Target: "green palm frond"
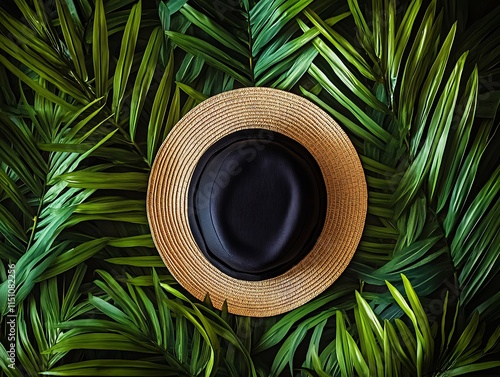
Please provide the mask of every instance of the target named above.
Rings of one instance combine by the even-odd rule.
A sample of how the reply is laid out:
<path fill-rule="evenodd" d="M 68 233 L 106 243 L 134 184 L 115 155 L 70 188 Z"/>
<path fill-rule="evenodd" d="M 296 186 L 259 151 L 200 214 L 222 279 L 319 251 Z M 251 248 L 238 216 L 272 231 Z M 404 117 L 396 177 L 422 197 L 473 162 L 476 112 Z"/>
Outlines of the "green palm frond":
<path fill-rule="evenodd" d="M 193 303 L 177 290 L 163 283 L 161 289 L 158 277 L 153 271 L 155 286 L 154 295 L 150 295 L 140 287 L 127 284 L 127 291 L 106 272 L 98 271 L 102 279 L 95 282 L 105 295 L 96 296 L 90 295 L 88 301 L 102 314 L 90 319 L 78 319 L 60 322 L 57 327 L 68 334 L 47 351 L 59 355 L 75 349 L 123 352 L 123 359 L 99 359 L 92 363 L 80 362 L 65 365 L 46 370 L 44 374 L 72 376 L 78 369 L 88 373 L 91 369 L 94 375 L 122 375 L 123 365 L 127 363 L 127 354 L 141 355 L 139 364 L 130 371 L 134 375 L 159 375 L 161 370 L 178 375 L 213 375 L 220 366 L 219 358 L 224 354 L 233 353 L 232 358 L 243 363 L 235 363 L 237 369 L 227 372 L 236 375 L 256 374 L 253 363 L 247 350 L 240 339 L 222 318 L 212 313 L 203 306 Z M 222 348 L 220 342 L 226 341 L 241 354 L 240 361 L 229 346 Z"/>
<path fill-rule="evenodd" d="M 61 280 L 55 277 L 44 281 L 38 285 L 36 295 L 32 295 L 18 306 L 15 318 L 17 330 L 16 353 L 21 369 L 15 369 L 8 367 L 11 363 L 7 357 L 0 358 L 0 365 L 5 373 L 9 376 L 36 376 L 40 373 L 48 370 L 58 363 L 68 352 L 56 354 L 49 351 L 49 349 L 67 336 L 68 334 L 57 327 L 59 323 L 87 314 L 91 308 L 90 303 L 81 299 L 80 285 L 83 281 L 86 270 L 85 265 L 79 265 L 75 270 L 72 278 L 68 279 L 68 275 L 61 275 Z M 6 356 L 6 349 L 0 344 L 0 353 Z M 14 316 L 8 316 L 10 321 Z"/>
<path fill-rule="evenodd" d="M 394 277 L 403 272 L 409 276 L 420 293 L 426 294 L 439 287 L 453 272 L 454 268 L 462 268 L 465 256 L 470 254 L 468 247 L 456 247 L 463 239 L 472 240 L 471 248 L 479 237 L 484 243 L 477 253 L 487 253 L 496 241 L 494 235 L 486 230 L 486 221 L 494 234 L 499 227 L 487 219 L 497 213 L 493 202 L 499 191 L 492 186 L 497 179 L 494 172 L 484 189 L 492 195 L 477 195 L 477 201 L 482 206 L 475 211 L 475 206 L 469 195 L 481 156 L 493 134 L 493 120 L 476 119 L 474 113 L 478 95 L 478 71 L 465 52 L 454 62 L 450 62 L 457 25 L 452 26 L 442 44 L 438 44 L 441 19 L 436 10 L 437 2 L 432 1 L 425 12 L 419 29 L 408 30 L 409 20 L 415 18 L 419 3 L 413 1 L 405 12 L 401 21 L 393 18 L 396 11 L 394 2 L 385 3 L 383 13 L 387 23 L 373 22 L 373 27 L 388 27 L 393 36 L 389 36 L 387 51 L 379 48 L 379 43 L 372 39 L 382 31 L 370 30 L 355 1 L 349 5 L 360 34 L 358 38 L 365 51 L 377 63 L 372 66 L 373 81 L 371 85 L 360 86 L 356 78 L 362 79 L 365 65 L 356 66 L 352 79 L 339 73 L 338 57 L 323 41 L 315 44 L 325 60 L 312 65 L 309 71 L 312 78 L 329 94 L 321 97 L 303 89 L 304 93 L 338 118 L 341 109 L 335 110 L 339 105 L 349 112 L 345 125 L 352 133 L 354 140 L 362 138 L 357 146 L 366 170 L 371 202 L 394 210 L 381 212 L 375 205 L 369 206 L 369 213 L 379 218 L 379 225 L 366 227 L 363 241 L 372 242 L 376 238 L 396 241 L 394 249 L 389 251 L 390 262 L 374 270 L 370 260 L 356 260 L 354 268 L 364 281 L 379 285 L 385 280 L 394 281 Z M 486 219 L 483 228 L 472 227 L 466 216 L 467 210 Z M 374 95 L 387 106 L 382 113 L 378 105 L 367 97 L 368 87 L 373 87 Z M 390 169 L 372 169 L 371 159 L 386 164 Z M 466 284 L 463 272 L 458 279 L 462 287 L 479 287 L 477 283 Z M 476 122 L 481 127 L 474 139 L 470 141 L 470 132 Z M 395 73 L 394 65 L 405 66 L 400 81 Z M 363 124 L 373 136 L 366 139 L 360 129 Z M 417 33 L 412 47 L 408 42 L 408 35 Z M 469 288 L 463 302 L 476 293 Z M 483 255 L 468 260 L 471 264 L 482 259 Z M 475 275 L 474 279 L 486 280 L 486 276 Z M 332 39 L 332 33 L 325 32 L 325 39 Z M 465 70 L 473 68 L 469 77 L 465 76 Z M 443 80 L 445 72 L 451 69 L 448 78 Z M 464 216 L 459 224 L 458 214 Z M 491 272 L 490 279 L 496 274 L 496 270 Z M 494 258 L 492 254 L 487 258 L 489 262 Z M 380 141 L 385 141 L 381 149 Z M 419 286 L 419 280 L 425 288 Z"/>
<path fill-rule="evenodd" d="M 81 203 L 98 189 L 116 189 L 143 193 L 147 184 L 147 174 L 142 172 L 148 165 L 146 154 L 138 144 L 133 141 L 135 126 L 126 124 L 118 115 L 134 58 L 135 46 L 123 42 L 115 69 L 113 96 L 107 105 L 108 92 L 112 90 L 108 85 L 105 63 L 109 58 L 107 53 L 107 33 L 104 8 L 95 13 L 93 47 L 95 79 L 88 78 L 87 68 L 75 66 L 74 61 L 80 56 L 85 45 L 82 35 L 75 34 L 75 24 L 64 4 L 58 3 L 57 9 L 63 36 L 75 46 L 68 46 L 70 57 L 64 55 L 66 77 L 58 83 L 52 82 L 59 90 L 73 97 L 69 110 L 58 102 L 51 104 L 43 92 L 35 92 L 32 106 L 25 99 L 22 105 L 27 115 L 15 121 L 21 124 L 17 128 L 8 117 L 4 115 L 5 134 L 24 131 L 28 135 L 31 123 L 37 132 L 28 140 L 33 144 L 17 145 L 19 137 L 13 134 L 5 142 L 4 155 L 12 147 L 28 158 L 23 165 L 17 166 L 23 157 L 14 161 L 13 170 L 32 187 L 44 187 L 45 192 L 35 192 L 26 199 L 26 194 L 15 190 L 15 184 L 6 175 L 5 186 L 14 189 L 7 191 L 11 200 L 23 208 L 26 216 L 32 217 L 30 225 L 18 224 L 11 215 L 6 225 L 22 238 L 20 229 L 32 228 L 31 238 L 23 244 L 15 241 L 16 252 L 8 255 L 18 255 L 16 267 L 19 291 L 16 299 L 23 301 L 37 280 L 56 275 L 76 266 L 106 247 L 152 247 L 151 239 L 146 227 L 145 200 L 135 201 L 135 207 L 124 213 L 121 206 L 113 206 L 114 200 L 127 200 L 126 196 L 108 200 L 107 207 L 104 198 L 93 197 L 86 204 Z M 116 237 L 95 239 L 82 243 L 81 236 L 72 236 L 60 243 L 57 237 L 64 229 L 93 221 L 105 221 L 114 219 L 138 225 L 144 229 L 140 234 L 136 231 L 118 246 L 119 241 Z M 62 56 L 62 41 L 52 35 L 52 45 L 44 42 L 44 38 L 33 38 L 24 46 L 27 51 L 40 45 L 50 54 Z M 122 17 L 127 33 L 133 28 L 136 35 L 140 24 L 140 10 L 136 7 L 126 18 Z M 111 163 L 103 159 L 99 165 L 78 168 L 86 158 L 112 155 Z M 135 171 L 107 171 L 121 159 L 123 164 L 135 163 Z M 40 82 L 35 84 L 48 88 L 50 84 L 43 80 L 43 68 L 38 61 L 28 66 L 40 75 Z M 146 48 L 158 50 L 157 32 L 156 28 Z M 1 15 L 7 25 L 19 22 L 4 11 Z M 152 81 L 139 75 L 135 84 L 148 87 Z M 22 170 L 33 169 L 40 180 L 36 185 L 31 176 Z M 163 129 L 158 126 L 151 138 L 160 139 Z M 159 143 L 152 141 L 149 150 L 149 155 Z M 48 74 L 54 79 L 61 75 L 54 70 Z M 136 122 L 142 111 L 134 107 Z M 79 86 L 81 90 L 72 92 L 66 88 Z M 1 46 L 9 53 L 10 41 Z M 135 153 L 131 154 L 126 147 L 132 144 Z M 162 113 L 161 107 L 156 101 L 152 104 Z M 23 54 L 14 56 L 22 63 Z M 29 8 L 26 4 L 25 13 L 30 14 Z M 98 37 L 106 41 L 99 45 Z M 43 274 L 50 264 L 52 269 Z M 36 81 L 30 78 L 27 85 Z M 129 33 L 123 41 L 130 39 Z M 2 289 L 7 289 L 4 282 Z"/>
<path fill-rule="evenodd" d="M 192 25 L 186 30 L 167 29 L 166 33 L 170 41 L 186 51 L 177 75 L 176 80 L 186 85 L 194 85 L 197 90 L 207 95 L 213 94 L 242 85 L 270 86 L 282 89 L 291 89 L 305 73 L 309 65 L 318 53 L 308 43 L 319 33 L 316 29 L 303 34 L 294 18 L 309 5 L 311 1 L 261 1 L 250 8 L 247 3 L 240 6 L 231 4 L 219 9 L 219 3 L 197 2 L 193 6 L 185 4 L 177 10 L 186 20 L 181 25 Z M 203 71 L 227 83 L 221 87 L 210 87 L 208 79 L 196 87 L 197 79 Z M 330 19 L 326 21 L 330 26 L 346 17 L 347 13 Z M 225 20 L 233 20 L 225 25 L 219 24 L 220 16 Z M 268 9 L 276 9 L 270 16 L 266 13 Z M 170 2 L 164 2 L 164 6 L 169 7 Z"/>
<path fill-rule="evenodd" d="M 498 135 L 500 6 L 473 22 L 466 19 L 473 2 L 397 0 L 277 0 L 243 1 L 167 0 L 152 2 L 132 0 L 15 0 L 12 7 L 0 4 L 0 307 L 2 311 L 0 343 L 0 376 L 43 375 L 164 375 L 279 376 L 420 375 L 452 376 L 499 369 L 500 303 L 498 291 L 500 231 Z M 364 168 L 369 192 L 367 223 L 355 257 L 342 277 L 319 297 L 287 314 L 267 319 L 240 317 L 212 308 L 209 298 L 196 304 L 171 276 L 156 252 L 147 223 L 145 195 L 149 172 L 159 147 L 177 121 L 198 103 L 215 94 L 243 86 L 268 86 L 295 92 L 316 103 L 336 119 L 352 140 Z M 8 319 L 8 263 L 16 264 L 17 369 L 8 368 Z"/>
<path fill-rule="evenodd" d="M 337 310 L 337 333 L 336 344 L 338 364 L 344 376 L 353 376 L 355 371 L 358 376 L 369 376 L 375 370 L 377 375 L 419 375 L 452 376 L 481 371 L 500 365 L 500 361 L 479 361 L 488 356 L 498 344 L 500 327 L 483 341 L 484 328 L 478 329 L 479 314 L 475 311 L 469 323 L 459 330 L 457 323 L 458 304 L 456 307 L 457 311 L 450 326 L 447 320 L 446 309 L 438 326 L 431 326 L 420 302 L 408 280 L 402 275 L 407 299 L 391 284 L 387 283 L 392 295 L 410 321 L 410 327 L 402 320 L 396 320 L 396 327 L 388 320 L 380 321 L 366 301 L 357 293 L 356 297 L 358 305 L 355 309 L 355 326 L 351 324 L 351 333 L 355 327 L 359 335 L 359 344 L 357 344 L 346 326 L 345 319 L 341 312 Z M 451 347 L 451 341 L 454 336 L 459 339 Z M 333 371 L 318 370 L 327 375 Z M 440 353 L 434 352 L 440 343 Z M 399 329 L 399 337 L 395 329 Z"/>

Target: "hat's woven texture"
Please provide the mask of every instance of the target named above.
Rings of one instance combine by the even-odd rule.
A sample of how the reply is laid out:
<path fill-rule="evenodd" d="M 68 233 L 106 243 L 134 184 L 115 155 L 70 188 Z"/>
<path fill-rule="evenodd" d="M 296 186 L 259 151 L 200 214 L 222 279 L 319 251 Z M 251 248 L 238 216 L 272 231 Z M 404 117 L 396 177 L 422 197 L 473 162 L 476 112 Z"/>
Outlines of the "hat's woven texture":
<path fill-rule="evenodd" d="M 363 231 L 367 207 L 367 195 L 365 179 L 362 167 L 353 145 L 338 124 L 322 110 L 304 98 L 287 92 L 266 88 L 246 88 L 223 93 L 206 100 L 183 117 L 170 133 L 158 153 L 150 177 L 147 199 L 148 217 L 154 241 L 161 256 L 172 274 L 182 286 L 202 301 L 208 293 L 214 306 L 220 309 L 226 299 L 230 313 L 249 316 L 271 316 L 291 310 L 305 303 L 319 294 L 332 284 L 346 268 L 356 249 Z M 327 192 L 327 209 L 324 227 L 314 247 L 297 265 L 278 277 L 260 281 L 243 281 L 225 275 L 207 261 L 198 247 L 191 233 L 188 220 L 188 189 L 191 177 L 199 159 L 212 144 L 228 134 L 247 128 L 261 128 L 281 133 L 297 141 L 307 148 L 317 162 L 323 174 Z"/>

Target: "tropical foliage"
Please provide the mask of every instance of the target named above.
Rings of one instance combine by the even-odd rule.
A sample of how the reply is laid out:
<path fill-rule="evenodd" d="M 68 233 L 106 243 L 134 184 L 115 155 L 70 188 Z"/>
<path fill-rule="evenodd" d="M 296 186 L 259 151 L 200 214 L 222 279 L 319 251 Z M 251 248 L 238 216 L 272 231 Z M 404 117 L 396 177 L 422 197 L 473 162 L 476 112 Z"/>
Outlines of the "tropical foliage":
<path fill-rule="evenodd" d="M 127 0 L 16 0 L 0 4 L 0 313 L 0 374 L 8 377 L 45 375 L 64 376 L 268 375 L 339 376 L 453 376 L 471 373 L 500 373 L 500 295 L 498 288 L 500 265 L 500 169 L 497 144 L 500 67 L 500 6 L 469 21 L 466 17 L 474 3 L 445 0 L 259 0 L 164 0 L 160 2 Z M 299 93 L 329 112 L 349 134 L 365 170 L 369 193 L 367 225 L 354 259 L 342 277 L 315 300 L 285 315 L 263 319 L 234 316 L 192 299 L 171 276 L 157 254 L 146 222 L 145 199 L 149 172 L 160 144 L 182 115 L 211 95 L 243 86 L 268 86 Z M 11 310 L 16 313 L 15 355 L 9 354 Z M 14 279 L 16 288 L 14 310 L 10 301 Z"/>

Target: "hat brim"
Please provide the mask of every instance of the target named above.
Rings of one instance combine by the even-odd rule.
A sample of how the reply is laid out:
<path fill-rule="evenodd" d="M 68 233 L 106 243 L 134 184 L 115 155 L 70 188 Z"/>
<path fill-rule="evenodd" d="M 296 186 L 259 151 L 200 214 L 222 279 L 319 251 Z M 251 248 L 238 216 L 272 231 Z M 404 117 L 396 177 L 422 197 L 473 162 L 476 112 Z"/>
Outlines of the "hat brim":
<path fill-rule="evenodd" d="M 158 152 L 150 176 L 147 197 L 147 212 L 153 238 L 159 253 L 172 274 L 181 285 L 197 298 L 203 300 L 208 293 L 214 307 L 221 308 L 226 300 L 229 312 L 240 315 L 259 317 L 281 314 L 300 306 L 318 295 L 331 285 L 347 267 L 358 245 L 364 226 L 367 208 L 367 191 L 364 173 L 358 156 L 350 140 L 338 124 L 320 108 L 302 97 L 283 91 L 267 88 L 244 88 L 223 93 L 207 99 L 184 116 L 171 131 Z M 191 232 L 188 217 L 188 189 L 192 175 L 201 156 L 212 144 L 231 133 L 248 128 L 268 129 L 285 135 L 297 141 L 305 147 L 317 161 L 323 175 L 327 194 L 326 218 L 320 236 L 311 251 L 296 265 L 281 275 L 261 281 L 245 281 L 228 276 L 209 263 L 199 249 Z"/>

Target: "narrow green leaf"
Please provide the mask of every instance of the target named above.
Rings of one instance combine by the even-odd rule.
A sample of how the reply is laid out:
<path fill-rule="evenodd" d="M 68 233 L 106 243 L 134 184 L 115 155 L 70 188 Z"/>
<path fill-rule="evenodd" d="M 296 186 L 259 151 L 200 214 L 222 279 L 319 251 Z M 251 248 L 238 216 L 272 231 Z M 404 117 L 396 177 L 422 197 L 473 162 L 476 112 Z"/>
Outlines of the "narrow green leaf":
<path fill-rule="evenodd" d="M 98 309 L 107 316 L 119 323 L 130 328 L 134 328 L 135 326 L 125 313 L 113 305 L 106 301 L 98 297 L 89 294 L 89 302 L 91 303 Z"/>
<path fill-rule="evenodd" d="M 126 24 L 121 44 L 120 53 L 117 63 L 113 81 L 113 93 L 112 110 L 115 114 L 115 120 L 118 121 L 120 114 L 121 105 L 131 70 L 135 54 L 135 48 L 137 41 L 141 20 L 142 2 L 140 0 L 132 8 Z"/>
<path fill-rule="evenodd" d="M 63 181 L 67 182 L 69 187 L 81 188 L 102 189 L 130 190 L 135 191 L 145 191 L 147 188 L 148 174 L 136 172 L 116 173 L 93 172 L 89 171 L 79 171 L 77 172 L 64 174 L 59 177 Z"/>
<path fill-rule="evenodd" d="M 323 36 L 338 49 L 341 54 L 364 76 L 369 79 L 375 81 L 375 77 L 370 66 L 366 62 L 356 49 L 339 33 L 332 28 L 334 22 L 328 23 L 328 20 L 324 21 L 311 9 L 307 8 L 303 13 L 312 23 Z M 335 18 L 335 23 L 350 15 L 350 12 L 345 12 Z M 315 29 L 309 29 L 312 31 Z"/>
<path fill-rule="evenodd" d="M 471 320 L 466 327 L 458 340 L 454 346 L 450 356 L 449 357 L 450 360 L 456 360 L 467 351 L 468 348 L 474 340 L 472 339 L 477 335 L 476 331 L 478 327 L 479 323 L 479 315 L 476 310 L 473 315 Z"/>
<path fill-rule="evenodd" d="M 256 57 L 268 42 L 273 38 L 284 28 L 286 24 L 292 20 L 303 10 L 314 1 L 312 0 L 289 0 L 278 6 L 275 5 L 275 9 L 270 16 L 264 11 L 262 19 L 264 23 L 261 23 L 262 30 L 259 33 L 259 28 L 251 26 L 250 31 L 254 37 L 252 45 L 252 56 Z M 255 15 L 250 12 L 250 20 Z M 267 12 L 270 9 L 266 9 Z"/>
<path fill-rule="evenodd" d="M 152 164 L 155 155 L 160 141 L 162 141 L 161 137 L 163 128 L 163 125 L 169 102 L 174 72 L 174 56 L 172 52 L 170 56 L 167 67 L 166 67 L 156 93 L 152 107 L 148 128 L 147 143 L 147 154 L 148 162 Z"/>
<path fill-rule="evenodd" d="M 43 375 L 54 376 L 113 376 L 136 377 L 157 376 L 177 376 L 179 372 L 175 367 L 170 367 L 163 364 L 153 363 L 149 361 L 120 359 L 97 359 L 65 364 L 50 369 L 39 373 Z"/>
<path fill-rule="evenodd" d="M 434 341 L 431 330 L 429 322 L 426 314 L 415 291 L 411 285 L 411 284 L 404 274 L 401 275 L 403 281 L 404 287 L 409 301 L 419 327 L 422 332 L 423 340 L 423 346 L 425 351 L 424 358 L 424 362 L 427 366 L 431 364 L 434 351 Z"/>
<path fill-rule="evenodd" d="M 490 351 L 495 347 L 498 342 L 500 338 L 500 326 L 499 324 L 488 340 L 487 344 L 484 349 L 484 351 L 485 353 Z"/>
<path fill-rule="evenodd" d="M 336 352 L 335 352 L 342 376 L 353 376 L 353 363 L 350 355 L 349 344 L 347 340 L 348 335 L 346 330 L 342 312 L 337 310 L 336 315 Z"/>
<path fill-rule="evenodd" d="M 9 70 L 23 82 L 26 84 L 36 92 L 46 98 L 52 102 L 57 104 L 68 110 L 73 112 L 77 111 L 77 107 L 65 101 L 64 99 L 50 91 L 44 86 L 40 84 L 31 78 L 19 69 L 6 58 L 2 55 L 0 55 L 0 62 Z"/>
<path fill-rule="evenodd" d="M 279 78 L 271 85 L 271 87 L 282 90 L 288 91 L 292 89 L 307 72 L 311 64 L 314 60 L 318 53 L 316 49 L 312 46 L 310 46 L 299 56 L 295 60 L 293 64 L 288 71 L 283 72 Z M 279 70 L 273 73 L 273 75 L 278 73 L 281 71 Z M 256 82 L 256 86 L 260 85 L 260 82 Z"/>
<path fill-rule="evenodd" d="M 209 35 L 226 47 L 234 51 L 247 57 L 249 56 L 249 49 L 243 45 L 236 39 L 234 38 L 232 34 L 204 14 L 198 11 L 186 3 L 180 10 L 180 11 L 190 22 L 199 27 Z"/>
<path fill-rule="evenodd" d="M 253 351 L 256 354 L 264 351 L 274 346 L 282 341 L 282 340 L 294 325 L 296 323 L 320 308 L 328 304 L 332 305 L 331 302 L 352 293 L 355 288 L 356 290 L 356 285 L 350 285 L 334 291 L 325 293 L 307 304 L 300 307 L 283 316 L 279 321 L 266 331 L 256 344 Z"/>
<path fill-rule="evenodd" d="M 357 302 L 359 312 L 363 315 L 372 330 L 378 338 L 379 342 L 382 342 L 383 336 L 384 331 L 377 317 L 373 311 L 368 303 L 366 302 L 358 291 L 355 292 L 356 298 L 356 304 Z"/>
<path fill-rule="evenodd" d="M 203 40 L 187 35 L 171 31 L 166 31 L 167 36 L 177 45 L 184 50 L 194 55 L 199 56 L 204 59 L 206 63 L 228 74 L 244 85 L 247 86 L 251 86 L 251 82 L 248 77 L 250 76 L 248 67 L 245 66 L 237 60 L 216 47 L 211 45 L 207 45 Z"/>
<path fill-rule="evenodd" d="M 75 25 L 68 6 L 68 2 L 64 2 L 60 0 L 56 0 L 57 11 L 66 46 L 67 46 L 78 77 L 84 82 L 87 82 L 88 76 L 85 61 L 85 56 L 81 39 L 82 35 L 77 30 L 77 26 Z"/>
<path fill-rule="evenodd" d="M 424 337 L 422 333 L 418 324 L 417 317 L 401 294 L 393 285 L 386 281 L 386 284 L 391 294 L 401 308 L 410 319 L 414 327 L 415 332 L 416 336 L 416 357 L 417 375 L 422 377 L 424 368 Z M 407 340 L 412 338 L 407 336 Z M 400 327 L 398 324 L 398 328 Z"/>
<path fill-rule="evenodd" d="M 76 83 L 69 77 L 67 67 L 54 65 L 41 58 L 34 52 L 24 50 L 15 43 L 4 36 L 0 34 L 0 48 L 13 57 L 20 63 L 28 67 L 38 74 L 40 78 L 52 83 L 63 92 L 68 94 L 78 101 L 85 104 L 88 103 L 88 99 L 86 95 Z"/>
<path fill-rule="evenodd" d="M 32 208 L 16 183 L 7 175 L 3 169 L 0 169 L 0 188 L 7 197 L 11 199 L 19 210 L 20 210 L 29 218 L 33 217 L 34 213 Z"/>
<path fill-rule="evenodd" d="M 485 362 L 477 363 L 458 367 L 451 369 L 447 371 L 442 374 L 443 377 L 449 377 L 456 376 L 473 373 L 481 371 L 500 367 L 500 361 L 489 361 Z M 482 372 L 480 375 L 485 376 Z"/>
<path fill-rule="evenodd" d="M 478 132 L 461 166 L 452 191 L 448 208 L 448 212 L 443 223 L 445 231 L 445 235 L 449 236 L 454 229 L 461 213 L 465 210 L 464 205 L 470 194 L 470 191 L 475 180 L 481 160 L 483 154 L 487 148 L 493 124 L 492 120 L 486 120 L 480 126 Z"/>
<path fill-rule="evenodd" d="M 194 99 L 199 103 L 200 103 L 207 99 L 208 97 L 202 93 L 193 88 L 188 85 L 178 82 L 176 82 L 176 84 L 183 92 L 187 94 Z"/>
<path fill-rule="evenodd" d="M 139 329 L 145 334 L 148 330 L 148 326 L 144 314 L 139 306 L 114 278 L 107 272 L 103 270 L 95 270 L 103 280 L 95 280 L 94 283 L 110 296 L 114 301 L 114 303 L 120 307 L 122 311 L 126 313 L 126 314 L 134 324 L 134 328 Z"/>
<path fill-rule="evenodd" d="M 162 333 L 159 319 L 152 301 L 150 299 L 146 294 L 143 289 L 139 287 L 135 287 L 143 305 L 146 311 L 153 329 L 157 344 L 160 345 L 162 344 Z"/>
<path fill-rule="evenodd" d="M 425 123 L 418 122 L 412 123 L 415 110 L 415 103 L 422 98 L 419 94 L 424 80 L 429 80 L 429 71 L 428 67 L 431 63 L 431 61 L 434 56 L 432 46 L 439 42 L 439 34 L 432 33 L 438 26 L 435 21 L 436 5 L 436 0 L 432 0 L 429 4 L 417 30 L 403 70 L 400 86 L 400 100 L 398 108 L 398 112 L 402 127 L 401 132 L 402 136 L 406 135 L 411 128 L 416 128 L 413 134 L 418 134 Z M 435 33 L 439 33 L 438 29 Z M 432 96 L 429 100 L 433 100 Z"/>
<path fill-rule="evenodd" d="M 96 96 L 106 98 L 108 91 L 109 58 L 108 37 L 108 32 L 105 12 L 103 5 L 103 0 L 96 0 L 95 4 L 95 8 L 93 28 L 93 34 L 92 51 L 95 80 Z"/>
<path fill-rule="evenodd" d="M 43 353 L 55 353 L 66 352 L 77 349 L 103 350 L 122 351 L 145 353 L 156 353 L 157 351 L 154 347 L 145 345 L 147 344 L 137 342 L 137 340 L 121 334 L 109 333 L 85 333 L 66 338 L 60 341 Z"/>
<path fill-rule="evenodd" d="M 60 274 L 69 270 L 90 258 L 103 249 L 109 241 L 109 238 L 98 238 L 80 244 L 77 246 L 57 256 L 52 262 L 50 266 L 38 279 L 42 281 Z"/>
<path fill-rule="evenodd" d="M 396 357 L 402 364 L 408 373 L 411 373 L 415 368 L 407 354 L 403 348 L 404 343 L 400 341 L 396 332 L 394 328 L 391 323 L 387 320 L 384 321 L 384 326 L 387 333 L 389 344 L 393 351 Z"/>
<path fill-rule="evenodd" d="M 120 265 L 127 265 L 139 267 L 165 267 L 163 260 L 158 256 L 142 256 L 138 257 L 119 257 L 106 259 L 107 262 Z"/>
<path fill-rule="evenodd" d="M 358 3 L 357 0 L 348 0 L 349 7 L 352 14 L 357 27 L 361 33 L 367 34 L 367 35 L 371 36 L 372 34 L 365 20 Z"/>
<path fill-rule="evenodd" d="M 351 355 L 352 362 L 355 369 L 357 373 L 360 377 L 367 377 L 371 376 L 370 369 L 357 345 L 352 336 L 348 333 L 346 333 L 347 342 Z"/>
<path fill-rule="evenodd" d="M 415 20 L 419 12 L 422 2 L 421 0 L 417 0 L 410 3 L 402 20 L 397 31 L 394 42 L 394 56 L 388 53 L 388 57 L 393 59 L 392 64 L 388 65 L 389 71 L 389 77 L 392 89 L 393 91 L 396 86 L 400 68 L 404 53 L 410 37 L 412 29 L 415 24 Z M 391 15 L 393 11 L 393 6 L 391 0 Z"/>
<path fill-rule="evenodd" d="M 31 29 L 24 23 L 14 17 L 2 9 L 0 9 L 0 21 L 3 27 L 10 33 L 19 43 L 22 46 L 28 51 L 32 50 L 32 52 L 37 53 L 41 58 L 45 59 L 49 63 L 55 66 L 61 66 L 61 57 L 44 38 L 40 38 L 36 31 Z"/>
<path fill-rule="evenodd" d="M 423 126 L 425 125 L 429 116 L 444 75 L 445 69 L 447 65 L 455 37 L 457 24 L 454 24 L 451 29 L 442 45 L 440 50 L 429 72 L 420 92 L 420 97 L 414 123 L 418 127 L 414 137 L 411 139 L 411 155 L 415 156 L 420 145 L 421 138 L 425 129 Z"/>
<path fill-rule="evenodd" d="M 325 59 L 343 84 L 356 96 L 369 106 L 382 112 L 386 112 L 388 111 L 387 107 L 378 100 L 371 92 L 353 73 L 330 47 L 319 38 L 314 38 L 313 43 L 318 51 Z M 312 70 L 317 72 L 317 69 Z"/>
<path fill-rule="evenodd" d="M 385 144 L 381 140 L 375 136 L 370 132 L 364 129 L 360 126 L 333 108 L 329 106 L 317 96 L 301 87 L 300 88 L 303 95 L 319 105 L 321 107 L 328 112 L 341 124 L 345 127 L 351 132 L 355 135 L 367 142 L 369 142 L 381 149 L 385 149 Z"/>
<path fill-rule="evenodd" d="M 408 206 L 425 180 L 429 181 L 430 186 L 429 190 L 431 194 L 434 192 L 437 178 L 437 173 L 441 163 L 435 160 L 435 155 L 442 155 L 442 148 L 449 131 L 457 99 L 461 76 L 464 66 L 467 53 L 461 56 L 449 78 L 438 102 L 429 125 L 428 134 L 424 145 L 411 165 L 405 173 L 398 186 L 394 194 L 394 200 L 397 205 L 397 217 Z"/>
<path fill-rule="evenodd" d="M 163 43 L 162 32 L 161 28 L 157 27 L 152 32 L 145 50 L 143 56 L 136 78 L 132 93 L 130 108 L 129 132 L 131 136 L 131 140 L 134 141 L 140 115 L 146 99 L 146 95 L 150 87 L 151 83 L 156 67 L 160 49 Z"/>
<path fill-rule="evenodd" d="M 462 217 L 462 219 L 456 231 L 456 234 L 451 244 L 450 248 L 453 258 L 460 260 L 464 256 L 460 253 L 464 247 L 467 240 L 479 221 L 500 191 L 500 167 L 498 167 L 478 194 Z"/>
<path fill-rule="evenodd" d="M 314 78 L 327 90 L 329 94 L 348 110 L 375 136 L 385 142 L 389 142 L 394 139 L 387 131 L 377 124 L 369 117 L 334 85 L 332 81 L 313 63 L 309 71 Z"/>
<path fill-rule="evenodd" d="M 290 41 L 286 41 L 285 43 L 274 49 L 268 48 L 261 54 L 255 63 L 254 68 L 254 75 L 257 80 L 272 66 L 285 60 L 301 49 L 315 37 L 320 33 L 316 28 L 311 28 L 298 37 Z M 303 21 L 297 20 L 300 25 Z"/>

